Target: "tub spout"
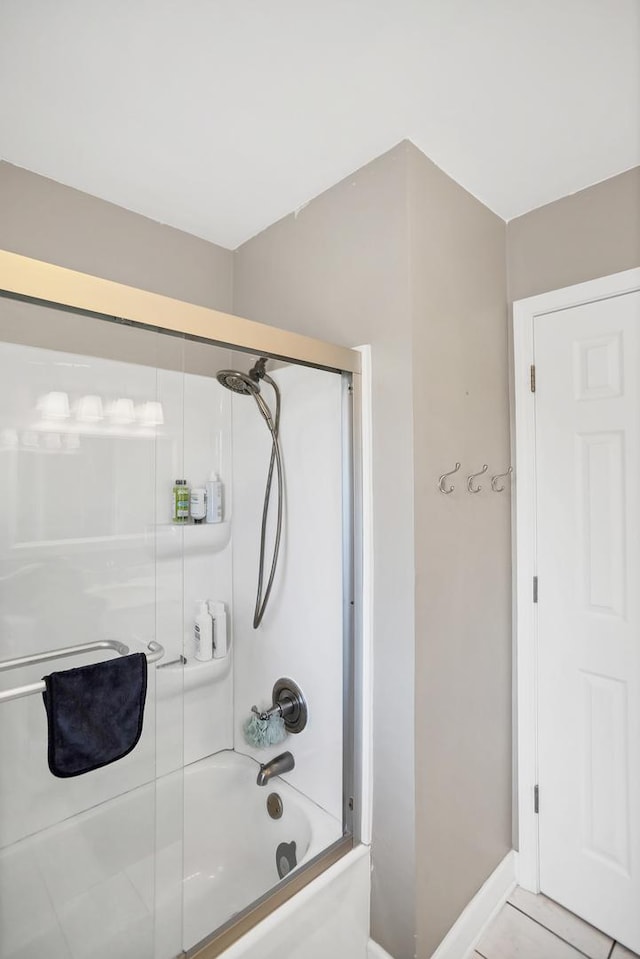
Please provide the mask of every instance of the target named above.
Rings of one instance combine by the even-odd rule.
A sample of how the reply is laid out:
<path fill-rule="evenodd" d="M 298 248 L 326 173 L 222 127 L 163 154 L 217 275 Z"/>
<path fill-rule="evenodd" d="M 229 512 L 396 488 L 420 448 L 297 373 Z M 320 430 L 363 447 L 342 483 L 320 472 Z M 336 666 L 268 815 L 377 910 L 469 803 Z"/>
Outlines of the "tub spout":
<path fill-rule="evenodd" d="M 281 775 L 294 769 L 295 765 L 294 757 L 291 752 L 287 751 L 277 756 L 267 763 L 261 764 L 257 779 L 257 785 L 262 786 L 266 786 L 273 777 Z"/>

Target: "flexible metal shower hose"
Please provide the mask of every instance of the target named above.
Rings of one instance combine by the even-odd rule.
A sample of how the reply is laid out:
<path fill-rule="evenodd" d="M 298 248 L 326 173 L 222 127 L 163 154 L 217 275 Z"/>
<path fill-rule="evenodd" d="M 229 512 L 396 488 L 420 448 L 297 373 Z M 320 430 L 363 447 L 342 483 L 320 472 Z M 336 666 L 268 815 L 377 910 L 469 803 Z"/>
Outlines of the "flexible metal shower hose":
<path fill-rule="evenodd" d="M 273 388 L 276 398 L 275 418 L 271 415 L 271 411 L 260 393 L 255 392 L 253 396 L 272 436 L 272 446 L 262 515 L 258 581 L 253 623 L 253 628 L 257 629 L 261 623 L 270 597 L 276 571 L 281 537 L 283 509 L 283 472 L 281 452 L 279 442 L 280 400 L 280 393 L 277 385 L 269 375 L 264 374 L 262 378 Z M 263 594 L 267 525 L 274 469 L 276 466 L 278 499 L 276 533 L 270 571 L 266 587 Z"/>

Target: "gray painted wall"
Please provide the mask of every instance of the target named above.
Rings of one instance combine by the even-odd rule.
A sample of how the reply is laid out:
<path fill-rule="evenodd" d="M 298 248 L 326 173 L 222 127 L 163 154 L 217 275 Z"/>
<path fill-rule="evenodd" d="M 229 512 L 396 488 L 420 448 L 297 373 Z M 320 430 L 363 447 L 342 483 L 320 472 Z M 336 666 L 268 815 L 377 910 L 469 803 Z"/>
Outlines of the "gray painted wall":
<path fill-rule="evenodd" d="M 65 267 L 227 312 L 232 310 L 232 282 L 233 254 L 215 245 L 5 162 L 0 162 L 0 248 Z"/>
<path fill-rule="evenodd" d="M 505 254 L 505 225 L 406 142 L 242 246 L 236 254 L 7 164 L 0 164 L 0 247 L 347 345 L 372 343 L 374 387 L 375 613 L 375 753 L 372 933 L 397 959 L 426 958 L 510 846 L 510 575 L 508 498 L 486 492 L 472 498 L 458 479 L 456 495 L 444 498 L 434 487 L 438 474 L 457 459 L 470 469 L 487 461 L 495 471 L 508 465 L 505 255 L 509 262 L 512 298 L 640 264 L 640 171 L 633 171 L 513 221 L 506 230 L 510 249 Z"/>
<path fill-rule="evenodd" d="M 511 301 L 640 266 L 640 166 L 626 172 L 528 213 L 509 222 L 507 229 L 509 297 Z"/>
<path fill-rule="evenodd" d="M 372 936 L 397 959 L 410 959 L 414 956 L 415 906 L 414 710 L 414 556 L 411 320 L 409 298 L 407 179 L 407 146 L 402 144 L 315 199 L 298 214 L 283 219 L 239 248 L 234 275 L 234 309 L 240 315 L 350 346 L 372 344 L 373 388 L 373 473 L 375 561 L 374 615 L 375 619 L 375 705 L 373 820 Z"/>
<path fill-rule="evenodd" d="M 505 224 L 412 146 L 409 156 L 411 282 L 413 322 L 416 606 L 416 732 L 417 956 L 429 957 L 478 889 L 511 848 L 511 563 L 509 483 L 502 495 L 490 491 L 490 474 L 505 471 L 509 464 L 509 431 Z M 445 497 L 436 487 L 438 476 L 460 460 L 463 469 L 453 478 L 455 493 Z M 486 463 L 490 467 L 476 496 L 466 491 L 466 475 Z"/>
<path fill-rule="evenodd" d="M 296 217 L 289 217 L 243 247 L 236 256 L 213 245 L 9 164 L 0 163 L 0 248 L 194 302 L 254 318 L 349 345 L 372 342 L 374 349 L 375 476 L 377 563 L 376 615 L 380 640 L 376 664 L 376 693 L 381 703 L 393 696 L 394 710 L 376 729 L 374 905 L 374 934 L 401 959 L 414 955 L 415 907 L 415 867 L 413 685 L 414 656 L 413 497 L 411 347 L 408 270 L 407 153 L 404 144 L 309 205 Z M 235 268 L 235 303 L 232 276 Z"/>
<path fill-rule="evenodd" d="M 511 642 L 509 497 L 485 492 L 477 498 L 463 492 L 448 500 L 434 488 L 438 474 L 459 458 L 470 469 L 488 461 L 496 472 L 509 464 L 505 224 L 406 142 L 318 197 L 297 216 L 287 217 L 241 247 L 236 256 L 234 307 L 242 315 L 350 345 L 372 343 L 374 377 L 375 657 L 374 806 L 372 935 L 395 959 L 428 958 L 456 918 L 511 846 Z"/>

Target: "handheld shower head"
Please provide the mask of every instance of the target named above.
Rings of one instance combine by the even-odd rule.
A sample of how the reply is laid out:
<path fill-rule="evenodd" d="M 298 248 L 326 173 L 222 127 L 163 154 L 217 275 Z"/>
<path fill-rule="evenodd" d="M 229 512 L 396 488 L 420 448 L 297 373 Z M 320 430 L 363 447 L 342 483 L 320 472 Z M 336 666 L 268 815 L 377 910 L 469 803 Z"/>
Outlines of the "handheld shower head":
<path fill-rule="evenodd" d="M 230 370 L 222 370 L 217 373 L 217 379 L 220 384 L 233 392 L 244 395 L 255 395 L 260 392 L 260 387 L 258 379 L 254 379 L 251 375 L 240 371 Z"/>
<path fill-rule="evenodd" d="M 267 357 L 260 357 L 248 373 L 235 370 L 221 370 L 216 374 L 218 382 L 225 388 L 237 394 L 253 396 L 255 401 L 272 437 L 272 448 L 267 478 L 262 518 L 257 594 L 253 622 L 254 629 L 260 625 L 269 599 L 275 575 L 279 551 L 282 526 L 283 508 L 283 477 L 282 460 L 279 441 L 280 403 L 280 392 L 277 384 L 266 372 Z M 270 570 L 266 586 L 263 593 L 267 525 L 274 465 L 277 473 L 278 497 L 276 531 Z M 261 393 L 261 380 L 272 386 L 275 396 L 275 414 L 273 414 Z"/>
<path fill-rule="evenodd" d="M 226 388 L 241 395 L 256 395 L 260 390 L 260 381 L 265 379 L 273 385 L 273 381 L 266 375 L 266 369 L 267 357 L 261 357 L 255 363 L 248 373 L 235 370 L 222 370 L 217 373 L 217 380 Z"/>
<path fill-rule="evenodd" d="M 271 433 L 277 436 L 277 427 L 270 410 L 260 393 L 260 378 L 266 378 L 270 383 L 274 382 L 264 372 L 265 359 L 259 361 L 248 374 L 234 370 L 222 370 L 217 373 L 217 379 L 221 385 L 237 394 L 253 396 L 263 417 L 267 424 Z"/>

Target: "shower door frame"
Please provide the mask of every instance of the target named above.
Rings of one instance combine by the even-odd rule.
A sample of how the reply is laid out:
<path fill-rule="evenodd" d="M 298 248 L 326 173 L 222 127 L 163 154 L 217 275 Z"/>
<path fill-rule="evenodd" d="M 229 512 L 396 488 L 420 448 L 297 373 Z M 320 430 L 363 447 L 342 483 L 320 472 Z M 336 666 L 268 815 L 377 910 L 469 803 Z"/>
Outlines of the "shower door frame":
<path fill-rule="evenodd" d="M 200 959 L 213 959 L 353 849 L 361 840 L 361 827 L 368 814 L 362 807 L 367 746 L 356 729 L 356 708 L 361 715 L 367 693 L 363 677 L 355 678 L 363 661 L 362 556 L 362 466 L 360 414 L 362 409 L 362 367 L 361 352 L 197 305 L 5 251 L 0 249 L 0 295 L 111 321 L 127 324 L 214 345 L 324 370 L 342 375 L 343 499 L 343 756 L 343 836 L 218 929 L 184 955 Z"/>

